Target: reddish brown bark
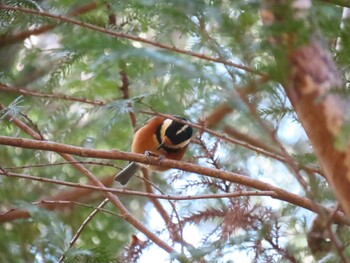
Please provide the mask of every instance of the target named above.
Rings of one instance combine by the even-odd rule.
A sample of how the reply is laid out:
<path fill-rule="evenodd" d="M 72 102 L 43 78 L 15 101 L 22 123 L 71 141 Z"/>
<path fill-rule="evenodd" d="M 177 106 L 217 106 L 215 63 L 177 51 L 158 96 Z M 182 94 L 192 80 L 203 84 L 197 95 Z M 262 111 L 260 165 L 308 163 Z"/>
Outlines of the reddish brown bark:
<path fill-rule="evenodd" d="M 292 69 L 288 83 L 286 85 L 286 92 L 291 101 L 300 121 L 304 128 L 308 136 L 318 158 L 320 164 L 324 170 L 327 178 L 345 212 L 350 215 L 350 180 L 349 161 L 350 149 L 346 144 L 341 147 L 336 147 L 335 143 L 341 132 L 341 128 L 344 123 L 344 116 L 346 113 L 346 107 L 344 101 L 339 95 L 330 93 L 330 90 L 340 85 L 340 80 L 333 62 L 317 41 L 313 40 L 309 45 L 301 48 L 291 53 L 290 58 Z"/>
<path fill-rule="evenodd" d="M 329 183 L 346 214 L 350 216 L 350 148 L 344 139 L 344 145 L 336 147 L 335 143 L 341 133 L 341 129 L 345 122 L 345 118 L 349 102 L 348 103 L 339 95 L 331 91 L 341 85 L 340 77 L 334 62 L 332 60 L 329 51 L 323 47 L 319 38 L 310 36 L 309 41 L 300 46 L 296 46 L 294 41 L 298 38 L 297 33 L 284 33 L 278 37 L 270 39 L 272 44 L 284 46 L 288 52 L 289 66 L 285 83 L 283 83 L 286 93 L 290 100 L 301 123 L 304 128 L 315 151 L 315 153 Z M 268 4 L 268 8 L 262 11 L 262 16 L 266 25 L 277 23 L 284 19 L 281 15 L 272 11 L 276 5 L 286 5 L 285 1 L 266 1 Z M 303 19 L 311 5 L 309 0 L 300 0 L 292 2 L 292 8 L 289 9 L 294 12 L 293 16 L 299 20 Z"/>

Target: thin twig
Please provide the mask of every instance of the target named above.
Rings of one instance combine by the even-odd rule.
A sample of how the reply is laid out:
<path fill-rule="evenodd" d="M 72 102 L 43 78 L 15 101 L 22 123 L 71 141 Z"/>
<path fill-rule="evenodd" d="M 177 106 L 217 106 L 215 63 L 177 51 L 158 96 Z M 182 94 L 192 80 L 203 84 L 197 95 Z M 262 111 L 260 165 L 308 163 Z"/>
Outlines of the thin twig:
<path fill-rule="evenodd" d="M 32 91 L 25 88 L 11 87 L 7 85 L 3 84 L 0 84 L 0 91 L 9 92 L 19 94 L 26 96 L 30 96 L 46 98 L 53 99 L 59 99 L 72 101 L 89 104 L 97 106 L 103 106 L 107 104 L 109 102 L 97 100 L 91 100 L 84 98 L 80 98 L 63 94 L 55 93 L 57 94 L 39 92 L 35 91 Z"/>
<path fill-rule="evenodd" d="M 53 166 L 66 165 L 68 165 L 74 163 L 86 164 L 103 166 L 107 166 L 112 167 L 118 169 L 122 169 L 122 168 L 118 166 L 111 163 L 102 162 L 86 161 L 77 161 L 73 162 L 61 162 L 53 163 L 41 164 L 37 164 L 22 166 L 4 167 L 3 168 L 3 169 L 8 170 L 24 169 L 33 168 L 37 168 Z"/>
<path fill-rule="evenodd" d="M 179 223 L 179 227 L 180 235 L 173 231 L 171 219 L 167 212 L 159 200 L 155 198 L 149 198 L 160 215 L 163 219 L 171 237 L 176 241 L 180 240 L 181 246 L 181 250 L 182 254 L 184 253 L 183 248 L 183 243 L 185 243 L 183 239 L 181 221 L 177 212 L 174 204 L 169 200 L 170 205 L 171 205 Z M 121 70 L 120 75 L 122 80 L 122 84 L 120 88 L 123 95 L 123 99 L 129 99 L 129 80 L 125 70 Z M 154 194 L 152 186 L 156 188 L 159 192 L 163 194 L 160 189 L 155 186 L 150 180 L 149 171 L 146 169 L 141 169 L 143 175 L 143 179 L 146 191 L 149 193 Z M 137 128 L 136 116 L 134 112 L 129 112 L 129 115 L 134 132 Z"/>
<path fill-rule="evenodd" d="M 109 201 L 108 197 L 107 199 L 106 197 L 99 205 L 99 206 L 95 208 L 93 212 L 87 217 L 77 231 L 75 235 L 74 235 L 67 248 L 63 253 L 58 262 L 61 263 L 64 261 L 65 255 L 67 252 L 74 244 L 77 240 L 84 229 L 87 225 L 94 217 Z"/>
<path fill-rule="evenodd" d="M 237 89 L 232 92 L 236 97 L 241 99 L 245 104 L 253 117 L 264 131 L 269 135 L 273 143 L 278 147 L 281 152 L 282 157 L 285 159 L 285 162 L 290 169 L 292 173 L 302 187 L 305 192 L 313 203 L 313 198 L 312 194 L 309 189 L 308 185 L 300 173 L 300 170 L 296 164 L 293 159 L 279 140 L 277 139 L 276 134 L 260 117 L 257 111 L 256 107 L 249 99 L 246 92 L 240 89 Z M 200 29 L 205 38 L 210 40 L 210 42 L 220 58 L 223 58 L 222 51 L 220 44 L 214 39 L 210 35 L 207 31 L 205 26 L 200 26 Z M 234 81 L 235 76 L 231 69 L 226 65 L 224 65 L 228 73 Z M 315 210 L 317 207 L 315 204 Z M 319 211 L 320 213 L 323 211 Z"/>
<path fill-rule="evenodd" d="M 184 245 L 189 246 L 190 244 L 183 239 L 183 229 L 180 218 L 175 205 L 171 200 L 168 200 L 173 210 L 177 220 L 178 221 L 179 233 L 174 230 L 173 227 L 174 224 L 172 223 L 171 218 L 159 200 L 160 199 L 154 198 L 150 198 L 151 201 L 164 221 L 170 235 L 175 242 L 179 242 L 181 245 L 181 252 L 184 253 L 183 246 Z M 154 194 L 153 188 L 154 188 L 158 191 L 163 195 L 165 195 L 164 194 L 159 187 L 152 183 L 150 179 L 149 172 L 143 169 L 143 178 L 142 178 L 144 182 L 146 192 L 150 194 Z"/>
<path fill-rule="evenodd" d="M 126 209 L 118 197 L 109 192 L 105 192 L 101 191 L 121 213 L 126 221 L 132 225 L 141 232 L 145 235 L 157 245 L 164 250 L 169 253 L 176 253 L 173 247 L 172 247 L 165 242 L 156 235 L 139 221 Z M 67 161 L 71 162 L 72 166 L 88 178 L 92 183 L 98 187 L 104 188 L 104 186 L 99 179 L 94 176 L 86 167 L 81 164 L 77 163 L 73 163 L 77 161 L 71 156 L 67 153 L 63 153 L 60 151 L 56 152 L 63 158 Z M 15 117 L 10 114 L 6 116 L 10 121 L 13 121 L 17 126 L 37 140 L 32 140 L 38 143 L 44 143 L 47 141 L 43 141 L 41 136 L 25 124 Z"/>
<path fill-rule="evenodd" d="M 225 126 L 222 131 L 234 138 L 247 143 L 247 144 L 258 148 L 258 149 L 262 149 L 266 152 L 264 153 L 268 153 L 272 154 L 270 156 L 266 155 L 267 156 L 283 162 L 287 162 L 286 158 L 282 156 L 280 151 L 276 150 L 273 148 L 254 138 L 247 134 L 243 133 L 242 133 L 233 127 L 229 126 Z M 308 172 L 317 173 L 324 177 L 326 177 L 325 176 L 322 170 L 318 168 L 310 166 L 302 165 L 300 168 Z"/>
<path fill-rule="evenodd" d="M 329 215 L 327 219 L 327 223 L 325 228 L 327 229 L 329 236 L 330 239 L 332 243 L 337 251 L 340 258 L 343 263 L 348 263 L 349 261 L 344 253 L 345 247 L 341 240 L 338 237 L 336 233 L 335 234 L 332 228 L 332 224 L 335 213 L 340 209 L 340 204 L 338 203 L 334 209 Z"/>
<path fill-rule="evenodd" d="M 99 158 L 104 159 L 124 160 L 133 161 L 141 163 L 155 165 L 163 167 L 180 169 L 186 171 L 221 179 L 236 183 L 242 184 L 260 190 L 271 190 L 275 191 L 280 199 L 315 211 L 314 208 L 309 207 L 311 204 L 309 200 L 288 192 L 282 189 L 260 181 L 246 176 L 231 172 L 219 170 L 189 163 L 167 159 L 165 159 L 159 162 L 159 158 L 151 156 L 146 156 L 141 154 L 131 153 L 115 150 L 108 151 L 104 150 L 98 150 L 74 146 L 46 141 L 40 141 L 21 138 L 16 138 L 4 136 L 0 136 L 0 144 L 5 145 L 31 149 L 52 151 L 60 153 L 77 155 L 83 157 Z M 98 180 L 98 186 L 103 187 Z"/>
<path fill-rule="evenodd" d="M 97 26 L 87 23 L 68 17 L 61 15 L 57 15 L 43 11 L 19 7 L 4 5 L 0 5 L 0 9 L 5 10 L 19 11 L 22 12 L 40 16 L 47 17 L 63 22 L 74 24 L 83 27 L 112 36 L 112 37 L 121 38 L 127 39 L 151 45 L 159 48 L 186 55 L 209 61 L 222 64 L 233 67 L 255 74 L 265 77 L 267 76 L 263 73 L 259 72 L 259 71 L 246 66 L 242 65 L 220 58 L 216 58 L 186 50 L 164 44 L 147 39 L 141 37 L 119 32 L 115 32 L 102 27 Z"/>
<path fill-rule="evenodd" d="M 287 162 L 286 158 L 277 153 L 273 152 L 271 152 L 267 149 L 263 148 L 259 148 L 259 146 L 250 144 L 249 142 L 242 141 L 238 139 L 231 137 L 229 137 L 225 135 L 207 128 L 202 125 L 192 123 L 184 122 L 186 124 L 200 131 L 204 131 L 213 136 L 224 141 L 229 142 L 233 144 L 238 145 L 256 152 L 258 153 L 274 159 L 278 160 L 282 162 Z M 175 119 L 175 117 L 174 116 L 153 111 L 147 111 L 143 110 L 139 112 L 149 115 L 158 116 L 160 116 L 171 119 Z M 323 172 L 318 169 L 311 167 L 306 166 L 305 169 L 323 175 Z M 182 122 L 182 120 L 177 120 L 178 122 Z M 228 132 L 229 133 L 227 129 L 226 132 Z"/>
<path fill-rule="evenodd" d="M 54 179 L 45 178 L 33 176 L 27 174 L 23 174 L 8 172 L 3 169 L 0 169 L 0 175 L 25 179 L 29 180 L 42 182 L 55 184 L 78 188 L 83 188 L 102 192 L 106 192 L 113 193 L 119 195 L 131 195 L 150 198 L 154 198 L 168 200 L 179 200 L 177 201 L 189 200 L 212 199 L 229 198 L 245 196 L 268 196 L 274 198 L 278 197 L 273 190 L 269 191 L 254 191 L 238 192 L 218 194 L 206 194 L 195 196 L 197 195 L 188 195 L 182 196 L 166 195 L 143 192 L 138 191 L 128 190 L 124 188 L 118 189 L 114 188 L 102 187 L 91 185 L 76 183 L 68 182 L 60 180 Z"/>
<path fill-rule="evenodd" d="M 111 211 L 103 208 L 99 208 L 95 206 L 79 202 L 74 201 L 62 200 L 39 200 L 41 201 L 33 202 L 31 203 L 34 205 L 74 205 L 90 208 L 93 209 L 98 209 L 103 212 L 117 217 L 122 218 L 122 216 L 121 215 Z M 3 215 L 2 213 L 1 215 Z"/>
<path fill-rule="evenodd" d="M 18 42 L 23 41 L 27 38 L 33 35 L 37 35 L 42 34 L 56 27 L 58 25 L 44 25 L 39 27 L 38 27 L 17 33 L 14 34 L 9 36 L 2 36 L 0 39 L 0 47 L 3 47 L 7 45 L 13 44 Z M 78 15 L 86 13 L 97 8 L 98 6 L 95 1 L 93 1 L 83 6 L 78 7 L 68 13 L 68 16 L 78 16 Z"/>
<path fill-rule="evenodd" d="M 122 86 L 121 84 L 120 89 L 121 91 L 123 96 L 121 97 L 124 99 L 129 99 L 129 79 L 124 69 L 120 71 L 120 75 L 122 82 Z M 133 130 L 136 131 L 137 127 L 137 122 L 135 114 L 133 111 L 129 111 L 129 116 Z M 131 102 L 129 102 L 128 105 L 128 107 L 132 107 Z"/>

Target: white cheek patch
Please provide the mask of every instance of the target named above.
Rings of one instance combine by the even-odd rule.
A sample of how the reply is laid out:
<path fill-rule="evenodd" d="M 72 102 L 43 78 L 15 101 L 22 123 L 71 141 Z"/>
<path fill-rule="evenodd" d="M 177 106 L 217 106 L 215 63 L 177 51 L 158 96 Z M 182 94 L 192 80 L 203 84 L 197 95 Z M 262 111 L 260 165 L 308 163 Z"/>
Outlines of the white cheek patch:
<path fill-rule="evenodd" d="M 173 122 L 173 120 L 169 119 L 165 119 L 167 120 L 164 120 L 160 130 L 160 136 L 162 143 L 166 142 L 171 143 L 170 142 L 169 138 L 167 138 L 166 133 L 166 131 L 170 126 Z M 164 145 L 169 148 L 176 149 L 180 149 L 186 147 L 189 143 L 191 138 L 188 139 L 178 144 L 174 145 L 170 144 L 169 146 L 167 143 Z M 188 129 L 189 125 L 184 125 L 181 129 L 176 132 L 176 135 L 178 135 L 182 133 Z"/>
<path fill-rule="evenodd" d="M 163 123 L 161 127 L 161 129 L 160 133 L 162 142 L 164 141 L 165 137 L 165 133 L 169 126 L 171 125 L 172 121 L 171 119 L 166 119 Z"/>
<path fill-rule="evenodd" d="M 183 148 L 189 144 L 190 140 L 189 138 L 188 140 L 187 140 L 175 145 L 173 148 L 175 148 L 179 149 Z"/>
<path fill-rule="evenodd" d="M 181 133 L 187 129 L 188 127 L 188 125 L 184 125 L 181 129 L 176 132 L 176 136 L 177 135 Z"/>

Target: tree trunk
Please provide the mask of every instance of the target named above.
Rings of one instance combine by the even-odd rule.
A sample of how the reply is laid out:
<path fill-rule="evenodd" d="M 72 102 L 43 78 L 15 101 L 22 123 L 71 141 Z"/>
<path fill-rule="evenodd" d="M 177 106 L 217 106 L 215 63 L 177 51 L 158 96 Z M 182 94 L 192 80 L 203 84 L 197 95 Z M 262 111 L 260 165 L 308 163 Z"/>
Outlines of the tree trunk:
<path fill-rule="evenodd" d="M 283 85 L 286 93 L 289 98 L 300 121 L 305 130 L 314 149 L 318 160 L 325 173 L 327 179 L 346 214 L 350 216 L 350 150 L 344 129 L 347 122 L 346 118 L 349 102 L 334 92 L 335 88 L 340 87 L 341 83 L 341 78 L 331 57 L 329 52 L 322 45 L 320 39 L 311 31 L 307 42 L 300 45 L 295 44 L 298 37 L 297 33 L 288 32 L 272 39 L 271 43 L 274 45 L 280 45 L 286 48 L 288 64 L 287 76 L 284 81 Z M 281 6 L 276 8 L 277 5 L 288 5 L 280 1 L 268 1 L 268 8 L 262 11 L 262 16 L 266 25 L 271 25 L 279 23 L 284 18 L 275 10 L 281 10 Z M 284 9 L 292 11 L 292 16 L 299 22 L 303 19 L 311 5 L 310 1 L 299 1 L 294 2 Z M 305 24 L 309 21 L 305 19 Z M 281 59 L 276 56 L 276 60 Z"/>

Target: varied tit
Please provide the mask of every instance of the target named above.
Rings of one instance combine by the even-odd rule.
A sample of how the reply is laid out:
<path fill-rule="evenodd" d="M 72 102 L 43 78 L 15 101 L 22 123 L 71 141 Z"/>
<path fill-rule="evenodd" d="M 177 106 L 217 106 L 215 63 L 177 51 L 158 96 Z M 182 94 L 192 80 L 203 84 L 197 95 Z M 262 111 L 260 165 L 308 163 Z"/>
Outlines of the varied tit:
<path fill-rule="evenodd" d="M 178 119 L 184 122 L 188 122 L 186 119 L 178 116 L 174 116 L 174 120 L 163 117 L 155 117 L 151 119 L 135 133 L 131 149 L 132 152 L 136 153 L 145 154 L 149 153 L 150 154 L 175 160 L 181 160 L 184 155 L 193 133 L 192 127 L 185 123 L 179 122 L 175 119 Z M 167 168 L 150 165 L 136 164 L 138 163 L 131 162 L 128 166 L 121 171 L 114 179 L 119 182 L 124 186 L 136 172 L 143 166 L 152 171 L 165 171 L 170 168 Z"/>

